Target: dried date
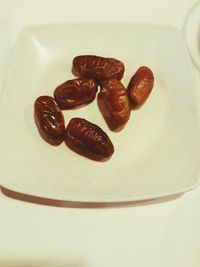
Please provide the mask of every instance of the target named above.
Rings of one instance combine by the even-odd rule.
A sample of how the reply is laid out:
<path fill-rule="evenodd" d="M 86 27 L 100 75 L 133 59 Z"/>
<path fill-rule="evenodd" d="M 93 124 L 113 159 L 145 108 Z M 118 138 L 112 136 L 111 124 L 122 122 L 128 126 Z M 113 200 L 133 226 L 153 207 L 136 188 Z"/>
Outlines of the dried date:
<path fill-rule="evenodd" d="M 97 90 L 97 86 L 94 80 L 85 78 L 79 78 L 77 79 L 69 80 L 60 85 L 55 89 L 54 93 L 54 97 L 56 101 L 61 109 L 72 109 L 79 106 L 88 104 L 92 102 L 95 98 Z"/>
<path fill-rule="evenodd" d="M 83 56 L 78 56 L 73 59 L 73 65 L 72 70 L 75 75 L 79 77 L 83 77 L 90 78 L 94 79 L 96 82 L 100 83 L 105 80 L 110 79 L 117 78 L 115 79 L 121 80 L 124 74 L 124 64 L 120 61 L 116 59 L 112 58 L 108 58 L 92 55 L 81 55 Z"/>
<path fill-rule="evenodd" d="M 82 118 L 72 118 L 68 124 L 66 128 L 65 137 L 65 142 L 67 146 L 77 153 L 94 160 L 103 160 L 109 158 L 114 152 L 114 147 L 110 139 L 106 133 L 98 126 Z"/>
<path fill-rule="evenodd" d="M 152 72 L 148 67 L 144 66 L 141 66 L 132 77 L 129 83 L 127 90 L 131 106 L 132 109 L 137 109 L 141 107 L 145 102 L 149 96 L 153 88 L 154 82 L 154 76 Z"/>
<path fill-rule="evenodd" d="M 98 95 L 98 105 L 101 112 L 110 129 L 116 131 L 118 131 L 122 129 L 129 119 L 130 115 L 130 106 L 128 98 L 126 89 L 120 81 L 116 79 L 112 79 L 103 82 L 100 89 L 100 93 Z"/>
<path fill-rule="evenodd" d="M 52 145 L 59 145 L 64 139 L 65 130 L 64 119 L 63 115 L 61 111 L 53 97 L 47 96 L 40 96 L 35 100 L 34 107 L 34 115 L 36 124 L 38 128 L 40 134 L 44 140 Z"/>

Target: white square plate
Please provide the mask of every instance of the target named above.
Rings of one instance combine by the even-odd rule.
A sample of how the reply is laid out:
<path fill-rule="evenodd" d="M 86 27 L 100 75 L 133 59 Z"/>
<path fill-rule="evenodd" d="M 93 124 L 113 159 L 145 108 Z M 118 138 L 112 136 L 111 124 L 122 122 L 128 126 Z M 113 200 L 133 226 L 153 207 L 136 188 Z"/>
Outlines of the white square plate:
<path fill-rule="evenodd" d="M 107 23 L 92 23 L 88 24 L 56 24 L 42 25 L 25 29 L 19 36 L 9 69 L 0 112 L 1 127 L 0 132 L 1 161 L 0 176 L 2 186 L 14 191 L 35 196 L 66 201 L 101 202 L 115 202 L 145 200 L 180 193 L 193 188 L 198 184 L 200 165 L 200 136 L 199 109 L 197 89 L 193 79 L 192 68 L 181 35 L 178 30 L 172 27 L 145 24 Z M 118 58 L 124 62 L 126 70 L 122 81 L 126 87 L 134 72 L 142 65 L 147 65 L 153 70 L 155 77 L 155 84 L 151 95 L 143 107 L 136 111 L 132 111 L 130 120 L 121 132 L 115 133 L 109 130 L 98 109 L 96 101 L 87 106 L 74 110 L 64 112 L 66 124 L 73 117 L 83 117 L 100 126 L 110 137 L 115 147 L 115 152 L 111 159 L 106 162 L 96 162 L 75 154 L 62 143 L 59 147 L 53 147 L 45 142 L 38 133 L 33 116 L 33 104 L 36 98 L 41 95 L 52 95 L 53 91 L 57 85 L 74 77 L 71 72 L 72 60 L 76 55 L 91 54 Z"/>

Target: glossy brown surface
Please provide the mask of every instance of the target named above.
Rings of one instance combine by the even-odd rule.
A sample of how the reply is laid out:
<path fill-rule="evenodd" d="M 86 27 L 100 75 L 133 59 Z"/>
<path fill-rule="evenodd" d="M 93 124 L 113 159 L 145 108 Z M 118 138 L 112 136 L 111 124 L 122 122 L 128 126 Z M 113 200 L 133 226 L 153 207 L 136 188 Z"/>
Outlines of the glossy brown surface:
<path fill-rule="evenodd" d="M 55 89 L 54 93 L 54 97 L 56 101 L 61 109 L 71 109 L 82 105 L 87 104 L 93 101 L 96 95 L 97 90 L 97 86 L 95 82 L 91 79 L 83 78 L 79 78 L 77 79 L 69 80 L 60 85 Z"/>
<path fill-rule="evenodd" d="M 40 134 L 44 140 L 52 145 L 59 145 L 64 139 L 65 128 L 63 115 L 61 111 L 53 97 L 47 96 L 40 96 L 35 100 L 34 107 L 34 111 L 35 121 L 38 128 Z"/>
<path fill-rule="evenodd" d="M 66 129 L 65 136 L 65 142 L 67 146 L 77 153 L 94 160 L 102 160 L 111 157 L 111 156 L 114 152 L 114 147 L 110 139 L 106 133 L 98 126 L 84 119 L 80 118 L 75 118 L 71 119 Z"/>
<path fill-rule="evenodd" d="M 73 67 L 72 69 L 74 74 L 79 77 L 85 77 L 94 79 L 96 82 L 100 83 L 105 80 L 115 78 L 121 80 L 124 74 L 124 64 L 120 61 L 116 59 L 112 58 L 108 58 L 91 55 L 84 55 L 82 56 L 78 56 L 73 59 Z"/>
<path fill-rule="evenodd" d="M 98 102 L 99 108 L 110 129 L 116 131 L 118 131 L 122 129 L 129 119 L 130 115 L 130 106 L 127 94 L 127 92 L 123 85 L 119 80 L 115 79 L 111 79 L 103 82 L 100 89 L 100 93 L 98 95 Z"/>
<path fill-rule="evenodd" d="M 152 72 L 148 67 L 144 66 L 141 66 L 132 77 L 129 83 L 127 90 L 128 90 L 128 94 L 132 110 L 133 109 L 137 109 L 142 106 L 149 96 L 153 88 L 154 82 L 154 76 Z"/>

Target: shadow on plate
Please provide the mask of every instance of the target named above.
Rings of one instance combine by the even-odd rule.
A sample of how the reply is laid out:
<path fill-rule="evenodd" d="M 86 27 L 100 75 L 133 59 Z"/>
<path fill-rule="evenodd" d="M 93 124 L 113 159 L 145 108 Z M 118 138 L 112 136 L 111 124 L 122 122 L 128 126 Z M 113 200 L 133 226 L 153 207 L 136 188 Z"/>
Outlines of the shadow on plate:
<path fill-rule="evenodd" d="M 179 198 L 183 195 L 183 193 L 179 194 L 172 195 L 160 198 L 153 199 L 140 201 L 135 201 L 113 202 L 87 202 L 65 201 L 59 200 L 40 197 L 26 194 L 17 192 L 6 188 L 1 186 L 1 190 L 4 195 L 11 198 L 18 200 L 36 204 L 43 205 L 58 207 L 77 208 L 120 208 L 151 205 L 163 203 L 175 200 Z"/>

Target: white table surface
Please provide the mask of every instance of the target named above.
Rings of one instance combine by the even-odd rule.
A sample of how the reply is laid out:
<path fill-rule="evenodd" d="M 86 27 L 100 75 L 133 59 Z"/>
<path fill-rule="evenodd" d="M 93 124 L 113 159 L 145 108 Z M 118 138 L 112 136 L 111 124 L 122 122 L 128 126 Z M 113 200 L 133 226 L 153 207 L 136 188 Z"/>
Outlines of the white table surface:
<path fill-rule="evenodd" d="M 91 209 L 87 208 L 66 208 L 38 205 L 12 199 L 0 194 L 0 267 L 5 266 L 14 267 L 37 266 L 94 267 L 139 267 L 200 267 L 200 261 L 200 186 L 194 190 L 178 197 L 152 201 L 145 203 L 135 204 L 112 208 Z M 117 20 L 124 21 L 165 23 L 175 25 L 182 30 L 185 17 L 190 9 L 196 2 L 192 0 L 176 0 L 172 1 L 162 0 L 144 0 L 102 1 L 76 0 L 72 1 L 56 0 L 0 0 L 0 84 L 2 88 L 10 53 L 15 42 L 17 34 L 27 25 L 52 22 Z M 194 73 L 200 89 L 200 75 L 194 66 Z"/>

